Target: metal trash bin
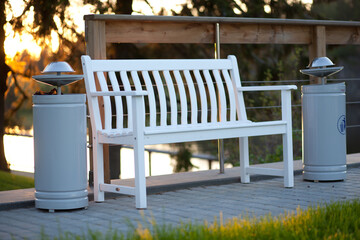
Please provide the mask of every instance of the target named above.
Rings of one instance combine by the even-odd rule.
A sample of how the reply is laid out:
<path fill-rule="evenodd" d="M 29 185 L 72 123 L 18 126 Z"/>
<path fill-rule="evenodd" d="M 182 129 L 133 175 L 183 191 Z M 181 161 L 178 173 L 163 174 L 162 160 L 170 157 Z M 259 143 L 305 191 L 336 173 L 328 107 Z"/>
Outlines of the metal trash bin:
<path fill-rule="evenodd" d="M 60 75 L 64 72 L 74 72 L 70 65 L 65 62 L 53 62 L 48 65 L 42 73 L 50 73 L 46 75 L 38 75 L 32 77 L 38 82 L 57 87 L 56 91 L 57 95 L 33 95 L 33 116 L 34 136 L 35 182 L 35 208 L 47 209 L 51 212 L 58 210 L 84 208 L 88 207 L 87 176 L 86 139 L 86 98 L 85 94 L 61 94 L 61 87 L 79 80 L 84 77 L 81 75 Z"/>
<path fill-rule="evenodd" d="M 67 95 L 33 95 L 33 102 L 34 147 L 35 163 L 35 208 L 54 210 L 83 208 L 88 206 L 87 177 L 86 142 L 86 111 L 85 100 L 86 98 L 84 94 L 71 94 Z"/>
<path fill-rule="evenodd" d="M 303 133 L 303 179 L 308 180 L 326 181 L 343 180 L 346 178 L 346 140 L 345 87 L 344 83 L 337 84 L 307 85 L 302 87 L 302 111 Z"/>

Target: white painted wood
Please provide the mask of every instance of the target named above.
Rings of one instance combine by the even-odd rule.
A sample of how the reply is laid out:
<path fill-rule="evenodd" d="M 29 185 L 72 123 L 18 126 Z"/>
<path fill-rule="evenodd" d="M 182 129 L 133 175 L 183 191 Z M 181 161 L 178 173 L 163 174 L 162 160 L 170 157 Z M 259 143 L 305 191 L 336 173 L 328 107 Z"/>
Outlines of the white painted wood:
<path fill-rule="evenodd" d="M 94 159 L 93 163 L 94 177 L 94 201 L 97 202 L 101 202 L 105 200 L 105 197 L 104 192 L 100 190 L 100 185 L 105 183 L 104 182 L 104 174 L 103 153 L 103 144 L 98 143 L 96 136 L 93 139 L 93 149 Z"/>
<path fill-rule="evenodd" d="M 156 125 L 156 105 L 154 92 L 151 80 L 148 71 L 142 71 L 142 75 L 145 81 L 146 88 L 148 92 L 149 98 L 148 97 L 149 102 L 149 106 L 150 122 L 150 127 L 155 127 Z"/>
<path fill-rule="evenodd" d="M 245 169 L 248 174 L 259 174 L 263 175 L 278 176 L 284 176 L 284 170 L 282 169 L 275 169 L 267 168 L 253 167 L 249 167 Z"/>
<path fill-rule="evenodd" d="M 131 195 L 135 195 L 135 188 L 133 187 L 119 185 L 109 184 L 100 184 L 100 191 L 105 192 L 109 192 L 122 194 Z"/>
<path fill-rule="evenodd" d="M 191 109 L 191 124 L 196 124 L 197 122 L 198 111 L 197 100 L 197 96 L 195 90 L 194 83 L 193 85 L 193 80 L 190 74 L 189 70 L 184 70 L 184 73 L 188 89 L 190 97 Z"/>
<path fill-rule="evenodd" d="M 176 94 L 171 76 L 168 70 L 165 71 L 164 72 L 163 71 L 166 82 L 168 90 L 170 101 L 171 119 L 171 125 L 176 125 L 177 123 L 177 109 Z"/>
<path fill-rule="evenodd" d="M 250 175 L 246 170 L 248 169 L 249 165 L 249 152 L 248 141 L 248 137 L 242 137 L 240 138 L 239 139 L 239 146 L 240 164 L 240 178 L 242 183 L 249 183 L 250 181 Z"/>
<path fill-rule="evenodd" d="M 232 69 L 232 64 L 226 59 L 215 59 L 218 61 L 214 61 L 214 59 L 192 59 L 180 60 L 182 59 L 172 60 L 166 59 L 161 60 L 157 59 L 141 60 L 135 60 L 128 59 L 124 60 L 112 60 L 110 65 L 108 62 L 101 60 L 91 60 L 91 68 L 95 71 L 102 71 L 106 72 L 111 71 L 155 71 L 153 70 L 162 71 L 168 70 L 171 71 L 196 70 L 228 69 Z"/>
<path fill-rule="evenodd" d="M 194 70 L 194 73 L 199 90 L 201 105 L 201 123 L 207 123 L 208 114 L 208 110 L 207 99 L 206 93 L 204 85 L 204 82 L 202 78 L 199 70 Z"/>
<path fill-rule="evenodd" d="M 232 69 L 230 71 L 231 78 L 233 83 L 233 88 L 236 89 L 240 88 L 241 86 L 240 76 L 238 70 L 237 60 L 236 60 L 235 56 L 228 56 L 228 60 L 230 60 L 232 65 Z M 238 120 L 247 120 L 247 115 L 246 113 L 244 100 L 243 93 L 242 91 L 238 91 L 236 95 L 235 93 L 235 98 L 237 103 L 236 106 L 238 118 Z"/>
<path fill-rule="evenodd" d="M 236 58 L 230 55 L 228 59 L 184 60 L 92 60 L 87 56 L 83 56 L 82 61 L 91 122 L 93 127 L 94 163 L 94 187 L 95 201 L 104 201 L 104 191 L 135 195 L 136 208 L 142 209 L 147 207 L 144 150 L 144 145 L 199 141 L 205 140 L 239 138 L 240 158 L 240 176 L 243 183 L 250 183 L 250 174 L 259 174 L 284 176 L 284 187 L 293 187 L 293 163 L 291 105 L 291 91 L 297 86 L 280 86 L 242 87 L 238 70 Z M 135 172 L 135 188 L 124 188 L 120 186 L 104 184 L 103 175 L 103 155 L 102 144 L 125 144 L 134 146 Z M 283 143 L 284 169 L 253 168 L 249 165 L 249 154 L 248 137 L 274 135 L 279 134 L 283 136 Z M 252 122 L 247 120 L 243 95 L 243 91 L 268 91 L 266 90 L 281 91 L 282 119 L 273 121 L 259 122 Z M 111 125 L 111 112 L 110 97 L 114 97 L 116 105 L 116 115 L 125 115 L 126 111 L 120 107 L 125 96 L 127 105 L 128 119 L 127 128 L 123 127 L 121 116 L 116 116 L 117 126 L 113 129 Z M 100 108 L 98 98 L 104 98 L 105 106 L 105 128 L 103 128 L 100 115 Z M 120 89 L 116 76 L 116 72 L 120 72 L 120 78 L 125 90 Z M 105 74 L 108 74 L 112 87 L 111 91 L 107 88 Z M 145 114 L 150 114 L 150 126 L 145 126 Z M 145 109 L 144 95 L 148 97 L 149 109 Z M 141 86 L 139 71 L 144 79 L 145 86 Z M 160 110 L 160 118 L 157 119 L 156 104 Z M 129 72 L 134 85 L 132 89 L 128 76 Z M 100 90 L 96 90 L 96 80 L 99 80 Z M 198 107 L 200 107 L 201 118 L 198 123 Z M 170 119 L 168 119 L 167 104 L 170 110 Z M 210 111 L 210 122 L 208 122 L 208 107 Z M 159 96 L 155 96 L 155 86 Z M 180 111 L 180 121 L 177 120 Z M 230 110 L 225 109 L 229 106 Z"/>
<path fill-rule="evenodd" d="M 226 122 L 226 99 L 225 92 L 222 80 L 218 69 L 217 69 L 212 70 L 212 71 L 216 81 L 217 90 L 218 90 L 219 99 L 220 107 L 219 105 L 220 118 L 220 122 Z"/>
<path fill-rule="evenodd" d="M 120 96 L 116 96 L 113 98 L 115 98 L 116 124 L 116 128 L 118 129 L 122 129 L 123 127 L 123 111 L 122 100 Z M 110 72 L 109 73 L 109 77 L 113 91 L 118 92 L 120 92 L 120 90 L 117 78 L 115 74 L 116 73 L 112 71 Z"/>
<path fill-rule="evenodd" d="M 229 100 L 230 106 L 229 105 L 230 111 L 230 121 L 234 122 L 235 120 L 236 122 L 236 108 L 235 93 L 232 82 L 230 76 L 228 72 L 228 70 L 222 70 L 222 73 L 224 77 L 226 84 L 226 88 L 227 86 Z"/>
<path fill-rule="evenodd" d="M 127 120 L 127 128 L 132 129 L 132 123 L 133 125 L 132 118 L 133 114 L 132 113 L 132 101 L 130 96 L 126 96 L 127 114 L 128 115 Z M 126 71 L 120 71 L 120 75 L 124 88 L 125 91 L 132 91 L 130 83 L 128 78 L 127 73 Z"/>
<path fill-rule="evenodd" d="M 217 108 L 218 110 L 217 103 L 217 96 L 215 90 L 214 84 L 208 69 L 203 71 L 204 74 L 208 89 L 209 93 L 211 109 L 211 121 L 212 123 L 217 122 Z"/>
<path fill-rule="evenodd" d="M 284 186 L 287 187 L 293 187 L 294 185 L 293 164 L 293 151 L 292 136 L 292 132 L 291 99 L 291 92 L 282 90 L 281 93 L 281 97 L 282 107 L 281 105 L 282 113 L 282 120 L 286 121 L 287 123 L 287 130 L 285 134 L 283 134 L 283 151 L 284 171 L 285 171 L 284 176 Z"/>
<path fill-rule="evenodd" d="M 153 75 L 155 79 L 156 85 L 158 92 L 160 104 L 160 126 L 166 126 L 167 124 L 167 106 L 165 93 L 163 84 L 160 76 L 159 71 L 153 71 Z"/>
<path fill-rule="evenodd" d="M 237 88 L 239 92 L 240 91 L 266 91 L 283 90 L 294 90 L 298 88 L 294 85 L 277 85 L 275 86 L 255 86 L 239 87 Z"/>
<path fill-rule="evenodd" d="M 187 106 L 187 99 L 185 90 L 182 78 L 180 73 L 177 69 L 176 71 L 175 69 L 174 74 L 179 91 L 180 100 L 181 106 L 181 124 L 184 125 L 188 123 L 187 116 L 188 111 Z"/>
<path fill-rule="evenodd" d="M 147 91 L 118 91 L 104 92 L 99 91 L 95 92 L 89 92 L 89 94 L 91 97 L 108 96 L 134 96 L 147 95 Z"/>
<path fill-rule="evenodd" d="M 111 129 L 112 125 L 112 114 L 110 97 L 106 96 L 103 96 L 104 112 L 104 128 L 107 129 Z M 104 72 L 97 72 L 97 75 L 99 82 L 100 87 L 102 92 L 109 92 L 107 82 L 104 75 Z"/>
<path fill-rule="evenodd" d="M 134 163 L 135 171 L 135 194 L 136 208 L 141 209 L 147 209 L 146 192 L 145 165 L 144 154 L 144 116 L 143 112 L 144 112 L 143 100 L 141 96 L 137 96 L 132 98 L 132 104 L 134 108 L 133 111 L 134 116 L 133 117 L 133 125 L 134 147 L 134 157 L 135 165 Z"/>

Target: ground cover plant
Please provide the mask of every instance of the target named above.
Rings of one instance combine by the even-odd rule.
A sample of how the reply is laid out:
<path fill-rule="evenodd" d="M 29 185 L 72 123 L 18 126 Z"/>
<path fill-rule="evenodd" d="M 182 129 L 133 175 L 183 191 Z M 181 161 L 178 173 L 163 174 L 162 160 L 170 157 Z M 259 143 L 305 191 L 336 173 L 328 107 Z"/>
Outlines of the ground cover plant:
<path fill-rule="evenodd" d="M 353 201 L 334 202 L 313 207 L 303 210 L 299 208 L 296 212 L 288 213 L 275 217 L 270 215 L 261 218 L 249 217 L 238 217 L 228 220 L 223 220 L 221 214 L 212 223 L 206 222 L 200 224 L 188 223 L 183 223 L 177 226 L 167 225 L 157 225 L 155 221 L 150 219 L 141 224 L 132 228 L 126 235 L 110 228 L 107 234 L 89 230 L 83 235 L 76 235 L 66 232 L 53 239 L 162 239 L 166 240 L 177 239 L 181 240 L 194 239 L 279 239 L 360 239 L 360 200 L 351 200 Z M 41 239 L 49 239 L 44 232 Z"/>
<path fill-rule="evenodd" d="M 0 171 L 0 191 L 4 191 L 11 190 L 29 188 L 33 188 L 34 186 L 34 179 L 29 177 L 21 176 L 9 173 L 10 172 Z"/>

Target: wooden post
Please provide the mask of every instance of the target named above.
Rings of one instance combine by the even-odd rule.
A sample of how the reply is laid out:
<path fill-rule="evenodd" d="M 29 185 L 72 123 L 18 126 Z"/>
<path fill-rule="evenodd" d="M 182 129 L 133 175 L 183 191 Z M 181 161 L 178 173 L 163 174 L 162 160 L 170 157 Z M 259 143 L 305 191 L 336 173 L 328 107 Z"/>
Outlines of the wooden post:
<path fill-rule="evenodd" d="M 322 57 L 326 56 L 326 31 L 325 26 L 316 26 L 313 28 L 312 39 L 312 40 L 309 46 L 309 62 L 311 62 L 314 58 L 318 57 Z M 310 79 L 310 83 L 313 84 L 317 84 L 321 83 L 321 78 L 311 77 Z"/>
<path fill-rule="evenodd" d="M 93 20 L 91 21 L 85 21 L 85 37 L 87 54 L 93 59 L 106 59 L 106 46 L 105 25 L 105 21 Z M 109 155 L 109 145 L 104 145 L 103 153 L 104 155 L 104 183 L 110 183 L 110 178 Z M 90 150 L 90 171 L 93 171 L 93 167 L 92 148 Z M 89 140 L 92 146 L 92 138 L 91 133 Z M 100 106 L 104 105 L 101 103 L 102 99 L 99 99 Z M 102 111 L 102 116 L 104 115 Z"/>

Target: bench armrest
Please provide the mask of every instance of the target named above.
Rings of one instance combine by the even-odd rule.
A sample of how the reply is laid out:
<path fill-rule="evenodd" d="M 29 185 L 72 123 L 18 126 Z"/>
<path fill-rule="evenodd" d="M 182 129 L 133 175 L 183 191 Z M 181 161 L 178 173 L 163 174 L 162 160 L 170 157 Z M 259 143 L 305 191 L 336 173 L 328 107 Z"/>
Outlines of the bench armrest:
<path fill-rule="evenodd" d="M 297 88 L 297 86 L 293 85 L 276 85 L 274 86 L 256 86 L 238 87 L 237 90 L 240 91 L 266 91 L 283 90 L 296 90 Z"/>
<path fill-rule="evenodd" d="M 113 91 L 105 92 L 98 91 L 94 92 L 90 92 L 90 94 L 92 97 L 105 96 L 143 96 L 148 94 L 147 91 Z"/>

